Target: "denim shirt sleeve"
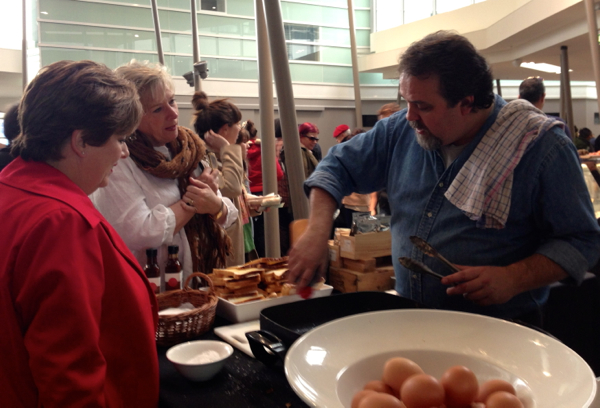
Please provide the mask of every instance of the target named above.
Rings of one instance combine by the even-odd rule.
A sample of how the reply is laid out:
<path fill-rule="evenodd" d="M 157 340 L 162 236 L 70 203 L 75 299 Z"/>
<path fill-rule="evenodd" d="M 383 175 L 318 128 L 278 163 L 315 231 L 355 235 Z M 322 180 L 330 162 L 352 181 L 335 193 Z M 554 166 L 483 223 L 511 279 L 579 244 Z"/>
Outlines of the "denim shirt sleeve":
<path fill-rule="evenodd" d="M 535 252 L 545 256 L 557 263 L 571 276 L 567 281 L 581 282 L 587 270 L 595 264 L 600 254 L 600 232 L 586 185 L 583 178 L 581 166 L 574 145 L 564 135 L 562 131 L 555 128 L 543 135 L 539 150 L 545 153 L 538 168 L 536 192 L 538 209 L 536 215 L 539 228 L 546 232 L 545 237 Z"/>
<path fill-rule="evenodd" d="M 364 194 L 382 190 L 386 185 L 392 146 L 389 137 L 392 133 L 396 117 L 383 119 L 377 122 L 374 128 L 367 132 L 356 136 L 346 142 L 333 146 L 304 184 L 305 191 L 307 195 L 314 186 L 320 188 L 331 194 L 337 202 L 339 206 L 343 197 L 355 192 Z"/>

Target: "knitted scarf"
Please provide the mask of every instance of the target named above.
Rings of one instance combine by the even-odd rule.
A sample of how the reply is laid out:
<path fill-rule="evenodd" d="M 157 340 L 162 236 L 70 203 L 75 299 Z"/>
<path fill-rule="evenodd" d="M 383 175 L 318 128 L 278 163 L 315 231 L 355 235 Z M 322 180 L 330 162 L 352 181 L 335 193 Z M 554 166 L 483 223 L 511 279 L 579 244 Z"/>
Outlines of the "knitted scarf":
<path fill-rule="evenodd" d="M 132 159 L 140 169 L 160 178 L 177 179 L 181 197 L 185 193 L 189 182 L 189 178 L 197 168 L 200 161 L 206 154 L 206 148 L 203 141 L 189 129 L 178 126 L 178 138 L 166 145 L 172 157 L 170 161 L 161 153 L 155 150 L 149 138 L 138 130 L 133 137 L 127 143 Z M 212 273 L 213 268 L 221 268 L 226 266 L 226 259 L 231 250 L 231 241 L 224 230 L 209 214 L 196 214 L 185 226 L 185 231 L 191 250 L 193 271 L 200 271 L 206 273 Z"/>

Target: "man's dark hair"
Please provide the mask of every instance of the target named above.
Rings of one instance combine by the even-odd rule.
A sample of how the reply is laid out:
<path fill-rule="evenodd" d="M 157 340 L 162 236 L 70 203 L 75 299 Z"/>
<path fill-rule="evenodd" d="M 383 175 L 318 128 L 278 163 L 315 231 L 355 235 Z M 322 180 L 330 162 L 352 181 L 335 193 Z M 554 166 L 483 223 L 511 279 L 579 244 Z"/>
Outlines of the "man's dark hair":
<path fill-rule="evenodd" d="M 440 95 L 447 101 L 449 107 L 453 107 L 464 98 L 473 95 L 474 99 L 472 106 L 474 110 L 490 108 L 494 99 L 492 73 L 486 61 L 466 38 L 450 31 L 439 31 L 428 35 L 422 39 L 411 44 L 401 57 L 399 64 L 399 73 L 423 79 L 433 76 L 439 76 Z"/>
<path fill-rule="evenodd" d="M 17 137 L 20 133 L 20 126 L 18 118 L 18 109 L 19 105 L 18 103 L 11 106 L 7 111 L 4 116 L 4 134 L 9 143 Z"/>
<path fill-rule="evenodd" d="M 541 77 L 531 77 L 526 79 L 520 84 L 519 89 L 519 98 L 526 100 L 533 104 L 537 103 L 541 99 L 545 93 L 545 86 Z"/>
<path fill-rule="evenodd" d="M 592 133 L 590 129 L 585 127 L 581 129 L 580 129 L 578 134 L 579 138 L 586 140 L 592 137 Z"/>

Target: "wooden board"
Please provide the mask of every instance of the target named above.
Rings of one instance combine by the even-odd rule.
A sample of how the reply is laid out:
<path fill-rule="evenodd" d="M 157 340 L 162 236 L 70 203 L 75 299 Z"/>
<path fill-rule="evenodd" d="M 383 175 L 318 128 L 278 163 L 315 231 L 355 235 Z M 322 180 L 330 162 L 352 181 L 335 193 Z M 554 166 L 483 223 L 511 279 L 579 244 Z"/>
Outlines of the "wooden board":
<path fill-rule="evenodd" d="M 370 272 L 359 272 L 343 268 L 329 267 L 329 283 L 337 290 L 343 293 L 362 291 L 385 291 L 393 288 L 393 282 L 391 278 L 394 274 L 393 266 L 387 266 L 378 268 Z"/>

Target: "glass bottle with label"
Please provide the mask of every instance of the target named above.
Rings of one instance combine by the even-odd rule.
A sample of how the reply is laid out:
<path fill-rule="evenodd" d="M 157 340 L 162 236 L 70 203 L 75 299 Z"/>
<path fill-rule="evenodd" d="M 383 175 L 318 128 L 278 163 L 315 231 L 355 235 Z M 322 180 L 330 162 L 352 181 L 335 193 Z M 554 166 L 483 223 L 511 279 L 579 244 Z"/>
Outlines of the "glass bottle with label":
<path fill-rule="evenodd" d="M 178 253 L 179 247 L 176 245 L 169 245 L 168 248 L 168 257 L 165 268 L 165 291 L 181 289 L 182 272 L 182 268 L 180 263 L 178 259 Z"/>
<path fill-rule="evenodd" d="M 160 268 L 157 261 L 157 249 L 151 248 L 146 250 L 147 260 L 144 271 L 155 294 L 160 293 Z"/>

